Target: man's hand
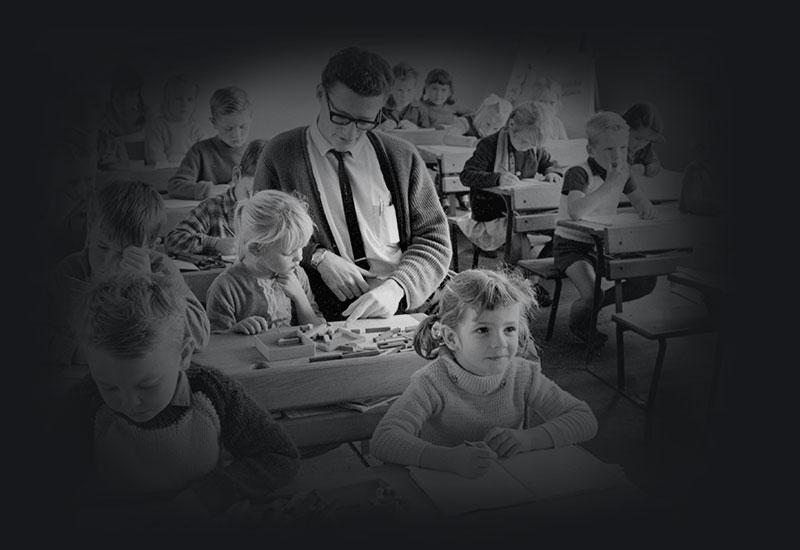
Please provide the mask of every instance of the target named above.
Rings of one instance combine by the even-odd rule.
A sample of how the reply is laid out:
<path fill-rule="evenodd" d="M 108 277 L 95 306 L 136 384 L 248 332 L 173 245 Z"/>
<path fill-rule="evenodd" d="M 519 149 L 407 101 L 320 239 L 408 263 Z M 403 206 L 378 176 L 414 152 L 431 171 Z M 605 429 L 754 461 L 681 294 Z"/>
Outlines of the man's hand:
<path fill-rule="evenodd" d="M 318 272 L 327 286 L 340 301 L 356 298 L 369 290 L 369 286 L 364 277 L 373 276 L 370 272 L 339 256 L 328 250 L 322 261 L 317 267 Z"/>
<path fill-rule="evenodd" d="M 397 311 L 398 305 L 404 294 L 402 287 L 394 279 L 387 279 L 384 283 L 364 294 L 348 306 L 341 314 L 349 320 L 355 320 L 361 318 L 377 317 L 386 318 L 391 317 Z"/>
<path fill-rule="evenodd" d="M 151 265 L 150 261 L 149 250 L 143 247 L 129 246 L 123 250 L 119 264 L 119 268 L 122 272 L 125 270 L 146 273 L 151 273 Z"/>
<path fill-rule="evenodd" d="M 519 178 L 514 174 L 510 172 L 503 172 L 500 177 L 499 182 L 499 186 L 510 186 L 515 185 L 520 183 Z"/>

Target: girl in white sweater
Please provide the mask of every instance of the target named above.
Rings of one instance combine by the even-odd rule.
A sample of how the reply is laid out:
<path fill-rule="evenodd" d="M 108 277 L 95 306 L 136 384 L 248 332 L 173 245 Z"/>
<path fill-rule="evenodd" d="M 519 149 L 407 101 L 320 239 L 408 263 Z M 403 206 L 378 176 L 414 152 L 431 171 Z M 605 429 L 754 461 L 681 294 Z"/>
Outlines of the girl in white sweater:
<path fill-rule="evenodd" d="M 528 328 L 529 312 L 535 303 L 529 282 L 517 276 L 486 270 L 470 270 L 457 274 L 442 291 L 437 314 L 431 315 L 419 326 L 414 347 L 421 356 L 436 360 L 413 375 L 405 392 L 391 407 L 376 428 L 371 443 L 373 455 L 382 461 L 454 472 L 466 477 L 477 477 L 485 473 L 494 458 L 512 456 L 516 453 L 562 446 L 592 439 L 597 430 L 597 421 L 588 405 L 560 388 L 543 374 L 538 359 L 530 360 L 521 355 L 531 343 Z"/>

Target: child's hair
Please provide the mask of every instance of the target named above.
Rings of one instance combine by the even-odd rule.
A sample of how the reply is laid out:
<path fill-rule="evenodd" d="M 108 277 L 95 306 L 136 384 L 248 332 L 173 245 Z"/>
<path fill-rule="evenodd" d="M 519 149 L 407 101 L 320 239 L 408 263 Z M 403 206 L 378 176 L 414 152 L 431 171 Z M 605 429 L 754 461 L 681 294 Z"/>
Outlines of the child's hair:
<path fill-rule="evenodd" d="M 163 200 L 157 191 L 149 184 L 136 180 L 113 180 L 97 187 L 89 202 L 87 217 L 87 227 L 90 231 L 96 228 L 110 240 L 122 246 L 154 246 L 166 222 L 166 212 Z"/>
<path fill-rule="evenodd" d="M 234 86 L 230 86 L 224 88 L 218 89 L 214 92 L 210 100 L 210 110 L 213 117 L 228 115 L 243 112 L 249 109 L 251 105 L 246 92 L 241 88 Z"/>
<path fill-rule="evenodd" d="M 663 125 L 661 116 L 658 110 L 649 102 L 641 102 L 633 105 L 621 116 L 632 130 L 637 130 L 641 128 L 647 128 L 661 136 Z"/>
<path fill-rule="evenodd" d="M 418 80 L 419 76 L 418 71 L 409 64 L 405 62 L 399 62 L 392 68 L 392 72 L 395 80 L 401 80 L 403 81 L 411 79 Z"/>
<path fill-rule="evenodd" d="M 478 315 L 485 311 L 516 304 L 520 304 L 520 316 L 518 332 L 521 350 L 525 348 L 530 336 L 528 324 L 532 310 L 537 306 L 533 289 L 529 281 L 516 273 L 476 269 L 459 272 L 441 289 L 436 313 L 427 317 L 418 327 L 414 340 L 414 348 L 422 358 L 431 359 L 437 357 L 440 346 L 444 345 L 441 336 L 434 325 L 438 323 L 456 330 L 463 320 L 467 310 L 472 309 Z"/>
<path fill-rule="evenodd" d="M 308 205 L 298 197 L 276 190 L 264 190 L 256 193 L 249 199 L 240 202 L 235 209 L 234 219 L 238 255 L 240 260 L 244 258 L 248 245 L 254 242 L 264 245 L 277 245 L 284 251 L 291 251 L 305 246 L 313 235 L 314 223 L 307 211 Z"/>
<path fill-rule="evenodd" d="M 267 142 L 263 139 L 253 139 L 247 146 L 244 151 L 241 159 L 239 165 L 241 172 L 241 176 L 250 177 L 254 177 L 257 166 L 258 159 Z"/>
<path fill-rule="evenodd" d="M 180 298 L 180 293 L 166 275 L 127 271 L 99 280 L 93 284 L 85 295 L 77 317 L 78 337 L 84 345 L 105 350 L 117 357 L 128 358 L 140 357 L 152 349 L 155 343 L 166 336 L 180 340 L 183 334 L 182 328 L 186 302 Z"/>
<path fill-rule="evenodd" d="M 591 116 L 587 121 L 585 126 L 588 143 L 591 145 L 595 144 L 601 135 L 608 132 L 614 132 L 622 130 L 628 130 L 629 127 L 624 118 L 617 113 L 608 111 L 601 111 Z"/>
<path fill-rule="evenodd" d="M 388 94 L 393 84 L 393 78 L 390 66 L 380 55 L 355 47 L 349 47 L 340 51 L 330 58 L 321 75 L 321 82 L 325 91 L 329 92 L 338 81 L 360 96 L 365 97 L 375 97 Z"/>
<path fill-rule="evenodd" d="M 557 97 L 560 100 L 562 93 L 561 85 L 556 81 L 549 77 L 542 76 L 535 79 L 532 88 L 531 98 L 535 101 L 539 100 L 545 92 L 553 92 Z"/>
<path fill-rule="evenodd" d="M 445 69 L 432 69 L 427 75 L 425 81 L 426 89 L 429 85 L 434 84 L 446 85 L 450 87 L 450 95 L 445 102 L 445 104 L 451 105 L 455 103 L 454 94 L 454 89 L 453 80 L 450 74 Z"/>
<path fill-rule="evenodd" d="M 167 104 L 169 101 L 169 92 L 176 87 L 189 87 L 193 88 L 195 97 L 199 94 L 199 84 L 195 81 L 191 80 L 184 74 L 171 75 L 166 81 L 163 90 L 164 100 Z"/>
<path fill-rule="evenodd" d="M 512 110 L 506 122 L 507 129 L 513 119 L 518 130 L 531 131 L 537 143 L 542 143 L 545 138 L 545 129 L 549 119 L 547 111 L 540 105 L 532 101 L 528 101 L 519 104 Z"/>
<path fill-rule="evenodd" d="M 477 127 L 486 119 L 490 117 L 498 117 L 500 121 L 499 127 L 505 125 L 513 109 L 509 101 L 494 94 L 491 94 L 484 99 L 476 111 L 473 118 L 473 124 Z"/>

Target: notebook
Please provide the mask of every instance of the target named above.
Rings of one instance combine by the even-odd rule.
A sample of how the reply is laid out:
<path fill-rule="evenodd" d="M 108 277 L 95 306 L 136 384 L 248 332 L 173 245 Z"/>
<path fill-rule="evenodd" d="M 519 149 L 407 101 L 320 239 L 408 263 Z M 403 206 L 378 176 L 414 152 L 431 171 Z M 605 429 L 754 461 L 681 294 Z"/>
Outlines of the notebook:
<path fill-rule="evenodd" d="M 561 448 L 528 452 L 506 459 L 495 460 L 485 475 L 473 480 L 452 473 L 410 466 L 411 477 L 445 515 L 458 515 L 478 510 L 512 506 L 529 502 L 599 491 L 611 488 L 618 482 L 623 472 L 619 465 L 604 463 L 583 448 L 575 446 L 566 446 Z"/>

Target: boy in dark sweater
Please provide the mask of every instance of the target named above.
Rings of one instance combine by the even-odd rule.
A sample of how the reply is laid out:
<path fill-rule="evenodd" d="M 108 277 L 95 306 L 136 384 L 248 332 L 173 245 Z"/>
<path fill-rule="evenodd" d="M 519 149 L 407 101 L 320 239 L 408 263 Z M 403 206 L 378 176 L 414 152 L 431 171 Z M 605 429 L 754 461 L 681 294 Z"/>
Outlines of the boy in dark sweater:
<path fill-rule="evenodd" d="M 217 515 L 239 500 L 258 498 L 287 483 L 296 473 L 300 464 L 296 447 L 266 411 L 249 398 L 241 386 L 218 370 L 193 365 L 184 371 L 180 364 L 183 304 L 165 277 L 134 272 L 125 272 L 100 281 L 91 288 L 84 304 L 80 337 L 88 358 L 90 373 L 74 390 L 70 400 L 72 433 L 70 449 L 78 471 L 79 503 L 90 506 L 99 499 L 123 497 L 129 503 L 160 505 L 167 512 L 190 510 L 201 517 Z"/>

